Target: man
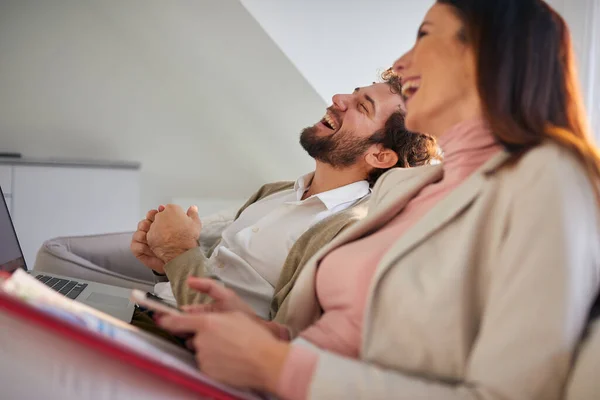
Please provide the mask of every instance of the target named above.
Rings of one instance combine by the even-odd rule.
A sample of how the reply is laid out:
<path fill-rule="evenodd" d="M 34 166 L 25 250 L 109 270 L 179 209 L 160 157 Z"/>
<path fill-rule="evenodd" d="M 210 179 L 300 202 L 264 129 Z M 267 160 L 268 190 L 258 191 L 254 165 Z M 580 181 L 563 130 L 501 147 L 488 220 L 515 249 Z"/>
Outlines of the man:
<path fill-rule="evenodd" d="M 252 306 L 257 315 L 269 319 L 275 317 L 281 304 L 291 288 L 303 264 L 319 249 L 352 223 L 366 215 L 366 201 L 370 193 L 370 188 L 381 174 L 392 167 L 409 167 L 427 163 L 438 154 L 434 140 L 427 136 L 406 131 L 400 109 L 403 104 L 398 80 L 393 77 L 384 82 L 357 89 L 351 94 L 334 96 L 332 104 L 321 121 L 301 132 L 300 143 L 316 163 L 315 171 L 298 179 L 295 183 L 283 182 L 263 186 L 239 211 L 234 222 L 223 231 L 219 242 L 205 253 L 199 246 L 202 236 L 202 225 L 195 207 L 190 207 L 187 213 L 179 207 L 172 205 L 149 211 L 146 219 L 141 221 L 131 243 L 131 249 L 139 260 L 169 282 L 179 305 L 183 305 L 207 301 L 202 295 L 187 288 L 186 281 L 187 276 L 210 276 L 221 281 Z"/>

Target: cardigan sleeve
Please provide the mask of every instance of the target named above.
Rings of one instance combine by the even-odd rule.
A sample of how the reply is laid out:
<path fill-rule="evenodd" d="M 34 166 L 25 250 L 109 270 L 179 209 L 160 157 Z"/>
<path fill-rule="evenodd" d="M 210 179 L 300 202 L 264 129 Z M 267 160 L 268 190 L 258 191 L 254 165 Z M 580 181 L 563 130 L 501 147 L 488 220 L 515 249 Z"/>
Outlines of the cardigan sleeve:
<path fill-rule="evenodd" d="M 188 276 L 200 277 L 204 277 L 206 270 L 206 264 L 208 260 L 200 247 L 196 247 L 185 252 L 169 262 L 165 264 L 164 269 L 169 281 L 175 298 L 179 306 L 193 304 L 204 303 L 208 297 L 204 294 L 196 291 L 188 287 L 187 280 Z"/>

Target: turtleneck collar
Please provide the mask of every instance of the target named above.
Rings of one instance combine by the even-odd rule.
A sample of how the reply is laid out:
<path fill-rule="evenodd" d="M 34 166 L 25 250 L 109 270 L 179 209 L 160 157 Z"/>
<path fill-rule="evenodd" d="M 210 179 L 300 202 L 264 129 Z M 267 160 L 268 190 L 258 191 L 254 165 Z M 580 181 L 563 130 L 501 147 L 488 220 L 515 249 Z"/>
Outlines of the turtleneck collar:
<path fill-rule="evenodd" d="M 442 164 L 444 171 L 444 176 L 443 180 L 453 179 L 463 179 L 480 167 L 494 155 L 502 150 L 502 146 L 498 143 L 487 122 L 483 119 L 472 120 L 460 122 L 449 129 L 438 138 L 438 143 L 443 152 L 444 156 Z"/>

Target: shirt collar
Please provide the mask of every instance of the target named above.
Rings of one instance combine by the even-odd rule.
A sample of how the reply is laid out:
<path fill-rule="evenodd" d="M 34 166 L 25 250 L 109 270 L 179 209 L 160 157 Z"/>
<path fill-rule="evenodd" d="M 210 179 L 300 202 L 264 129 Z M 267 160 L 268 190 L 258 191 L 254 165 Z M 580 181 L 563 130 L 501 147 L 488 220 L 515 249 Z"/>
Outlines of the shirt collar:
<path fill-rule="evenodd" d="M 311 183 L 314 176 L 314 172 L 312 172 L 302 176 L 296 180 L 294 187 L 294 191 L 295 191 L 297 196 L 297 200 L 301 200 L 302 197 L 306 191 L 310 186 Z"/>
<path fill-rule="evenodd" d="M 314 198 L 319 199 L 325 206 L 329 210 L 345 203 L 358 200 L 370 194 L 371 190 L 368 181 L 362 180 L 334 189 L 314 195 L 304 200 L 304 201 L 308 201 Z M 302 197 L 310 185 L 314 176 L 314 172 L 310 173 L 300 177 L 295 183 L 294 189 L 299 203 L 302 203 Z"/>

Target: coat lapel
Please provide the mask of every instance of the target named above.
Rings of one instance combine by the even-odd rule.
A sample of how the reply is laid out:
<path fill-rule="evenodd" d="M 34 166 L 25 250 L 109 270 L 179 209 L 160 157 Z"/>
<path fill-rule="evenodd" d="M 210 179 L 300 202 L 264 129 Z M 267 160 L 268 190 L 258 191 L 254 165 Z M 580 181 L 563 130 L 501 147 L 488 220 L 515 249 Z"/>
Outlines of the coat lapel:
<path fill-rule="evenodd" d="M 384 184 L 375 190 L 371 197 L 368 216 L 363 220 L 339 235 L 314 255 L 303 268 L 289 296 L 288 312 L 285 323 L 293 329 L 302 329 L 312 322 L 310 313 L 318 306 L 315 287 L 315 277 L 319 262 L 328 254 L 337 248 L 343 245 L 375 231 L 385 224 L 402 210 L 411 199 L 424 187 L 440 179 L 442 175 L 442 165 L 436 165 L 416 168 L 410 171 L 400 171 L 392 172 Z M 409 177 L 404 176 L 408 173 Z"/>
<path fill-rule="evenodd" d="M 441 179 L 443 171 L 441 165 L 425 166 L 414 170 L 415 175 L 407 179 L 401 177 L 402 171 L 397 171 L 400 179 L 394 179 L 394 174 L 387 178 L 388 182 L 381 186 L 376 193 L 373 193 L 367 217 L 362 221 L 333 240 L 324 253 L 327 253 L 342 245 L 362 237 L 379 229 L 401 212 L 404 207 L 425 187 Z"/>
<path fill-rule="evenodd" d="M 382 259 L 378 266 L 371 288 L 373 289 L 377 283 L 388 269 L 394 265 L 395 261 L 433 234 L 443 226 L 449 222 L 476 199 L 481 191 L 487 175 L 507 160 L 510 155 L 504 151 L 491 158 L 487 163 L 471 176 L 457 188 L 450 193 L 429 211 L 406 232 L 402 235 Z"/>

